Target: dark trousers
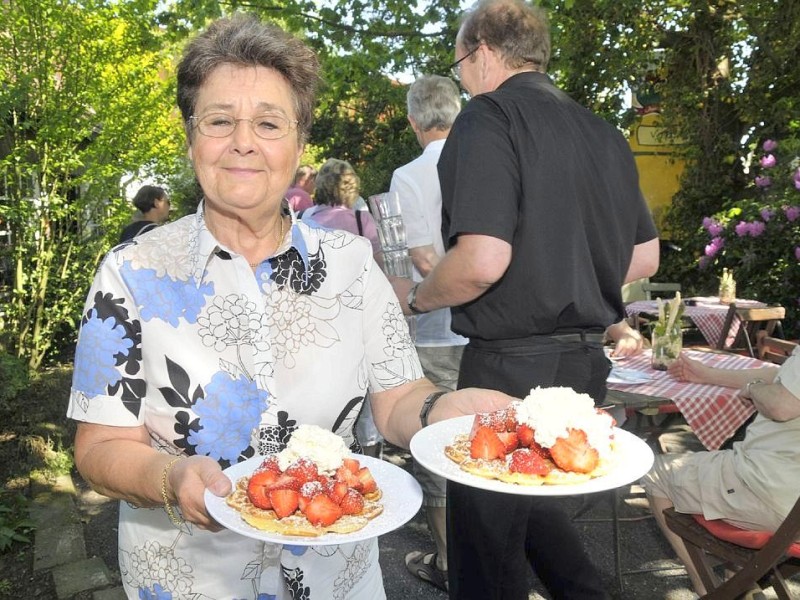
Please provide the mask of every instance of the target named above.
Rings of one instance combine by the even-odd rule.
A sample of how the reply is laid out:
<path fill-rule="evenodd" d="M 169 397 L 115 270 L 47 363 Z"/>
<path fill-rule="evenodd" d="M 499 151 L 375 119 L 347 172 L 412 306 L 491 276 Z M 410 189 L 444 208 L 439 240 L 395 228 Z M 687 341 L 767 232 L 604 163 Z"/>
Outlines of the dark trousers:
<path fill-rule="evenodd" d="M 451 600 L 527 600 L 531 567 L 554 599 L 607 599 L 600 575 L 587 556 L 581 540 L 570 519 L 559 507 L 559 497 L 537 497 L 490 492 L 447 481 L 447 522 L 449 587 Z M 523 399 L 533 387 L 564 386 L 591 395 L 598 404 L 605 397 L 605 383 L 610 367 L 599 344 L 547 342 L 525 343 L 508 341 L 503 345 L 472 342 L 464 350 L 458 387 L 485 387 L 499 390 Z"/>

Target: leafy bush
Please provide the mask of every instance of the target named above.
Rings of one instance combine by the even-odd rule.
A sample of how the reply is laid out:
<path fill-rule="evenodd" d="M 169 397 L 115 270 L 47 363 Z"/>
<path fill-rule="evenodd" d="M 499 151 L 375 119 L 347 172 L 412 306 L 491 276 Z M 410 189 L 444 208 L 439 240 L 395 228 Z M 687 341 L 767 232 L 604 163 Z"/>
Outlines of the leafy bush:
<path fill-rule="evenodd" d="M 32 543 L 29 534 L 34 530 L 35 525 L 28 515 L 28 500 L 19 492 L 0 494 L 0 554 L 10 549 L 14 543 Z"/>
<path fill-rule="evenodd" d="M 26 364 L 21 359 L 0 351 L 0 407 L 5 406 L 23 390 L 27 388 L 29 384 L 29 376 Z"/>
<path fill-rule="evenodd" d="M 756 150 L 747 198 L 729 203 L 723 210 L 703 219 L 701 233 L 705 236 L 706 245 L 696 265 L 707 273 L 721 274 L 723 268 L 731 269 L 736 277 L 739 297 L 755 298 L 768 303 L 783 305 L 787 311 L 784 327 L 788 336 L 794 338 L 800 336 L 800 138 L 792 138 L 779 142 L 767 140 Z"/>

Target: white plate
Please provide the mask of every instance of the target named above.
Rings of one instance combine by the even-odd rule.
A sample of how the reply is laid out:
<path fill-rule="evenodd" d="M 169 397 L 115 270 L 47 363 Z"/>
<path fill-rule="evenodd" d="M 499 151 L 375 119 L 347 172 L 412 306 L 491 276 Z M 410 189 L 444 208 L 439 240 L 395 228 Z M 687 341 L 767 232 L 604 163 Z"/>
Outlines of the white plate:
<path fill-rule="evenodd" d="M 629 368 L 620 367 L 615 365 L 609 374 L 606 381 L 609 383 L 620 385 L 633 385 L 647 383 L 653 381 L 653 377 L 649 373 L 642 371 Z"/>
<path fill-rule="evenodd" d="M 481 477 L 464 471 L 444 454 L 444 447 L 452 443 L 457 434 L 469 433 L 475 418 L 470 415 L 439 422 L 422 429 L 412 439 L 410 443 L 411 453 L 418 462 L 431 471 L 449 480 L 480 489 L 511 494 L 541 496 L 557 496 L 576 495 L 614 489 L 637 480 L 651 468 L 654 458 L 652 450 L 644 441 L 627 431 L 614 427 L 614 433 L 618 457 L 616 466 L 609 474 L 581 483 L 566 485 L 552 485 L 530 486 L 518 485 Z"/>
<path fill-rule="evenodd" d="M 381 500 L 384 508 L 382 513 L 373 519 L 361 530 L 346 534 L 328 533 L 318 537 L 290 536 L 262 531 L 249 525 L 241 518 L 240 513 L 226 504 L 225 499 L 214 495 L 206 490 L 204 498 L 209 514 L 223 526 L 242 535 L 264 541 L 281 544 L 305 546 L 319 546 L 351 543 L 378 536 L 398 528 L 415 516 L 422 504 L 422 491 L 414 477 L 400 467 L 379 459 L 362 455 L 352 455 L 364 466 L 368 467 L 383 494 Z M 234 465 L 224 471 L 234 485 L 239 478 L 250 474 L 263 463 L 264 456 L 257 456 Z"/>

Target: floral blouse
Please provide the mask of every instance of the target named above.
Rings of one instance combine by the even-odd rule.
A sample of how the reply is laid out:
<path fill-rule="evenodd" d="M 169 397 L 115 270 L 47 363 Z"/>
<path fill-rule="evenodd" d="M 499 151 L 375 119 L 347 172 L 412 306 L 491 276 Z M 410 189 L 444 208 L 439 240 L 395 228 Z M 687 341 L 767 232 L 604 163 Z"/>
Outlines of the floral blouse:
<path fill-rule="evenodd" d="M 299 424 L 310 423 L 335 431 L 356 452 L 361 449 L 353 430 L 367 390 L 383 391 L 423 377 L 394 291 L 374 261 L 368 241 L 346 232 L 317 228 L 295 221 L 275 256 L 261 263 L 253 273 L 245 258 L 220 245 L 205 226 L 202 203 L 196 214 L 158 228 L 110 251 L 99 268 L 85 305 L 77 349 L 68 416 L 81 421 L 121 427 L 146 426 L 153 447 L 168 454 L 209 455 L 224 468 L 251 457 L 280 451 Z M 339 546 L 307 547 L 270 545 L 230 532 L 209 533 L 186 524 L 175 528 L 162 508 L 142 509 L 122 502 L 120 514 L 119 562 L 126 591 L 130 598 L 204 598 L 376 599 L 384 597 L 375 540 Z"/>

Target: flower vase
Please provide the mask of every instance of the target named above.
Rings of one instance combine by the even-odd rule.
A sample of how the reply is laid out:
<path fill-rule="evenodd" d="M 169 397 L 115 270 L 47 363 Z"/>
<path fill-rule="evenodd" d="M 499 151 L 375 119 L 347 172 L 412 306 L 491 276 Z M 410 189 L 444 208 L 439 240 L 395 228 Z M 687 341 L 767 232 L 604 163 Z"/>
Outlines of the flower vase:
<path fill-rule="evenodd" d="M 682 330 L 678 327 L 666 330 L 660 330 L 657 327 L 653 330 L 651 339 L 652 351 L 651 365 L 653 369 L 660 370 L 665 370 L 677 359 L 681 352 L 682 348 Z"/>

